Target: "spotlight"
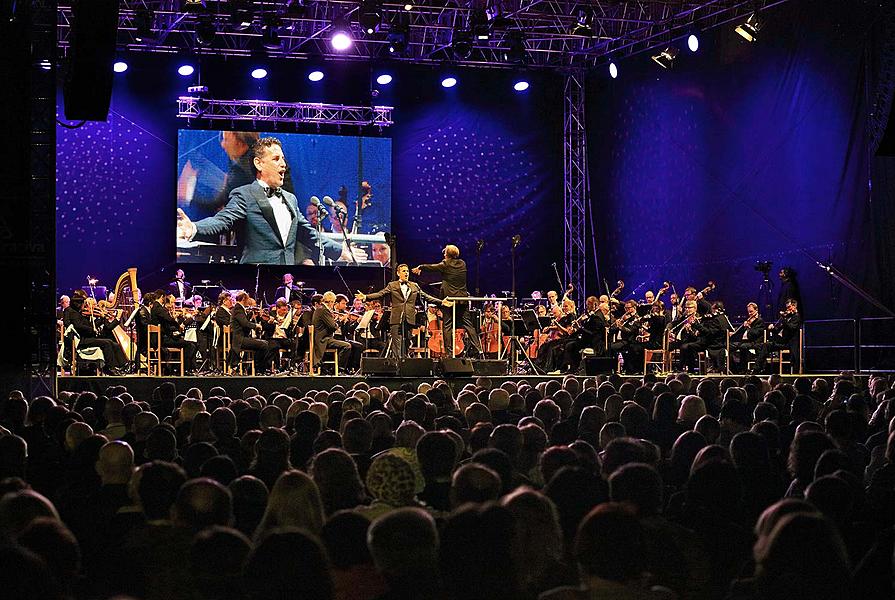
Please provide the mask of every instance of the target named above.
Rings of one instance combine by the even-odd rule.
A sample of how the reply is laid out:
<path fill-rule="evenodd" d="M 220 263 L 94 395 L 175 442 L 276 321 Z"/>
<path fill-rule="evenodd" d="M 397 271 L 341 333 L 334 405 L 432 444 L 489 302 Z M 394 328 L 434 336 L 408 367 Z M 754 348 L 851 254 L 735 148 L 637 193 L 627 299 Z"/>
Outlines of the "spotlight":
<path fill-rule="evenodd" d="M 679 52 L 677 48 L 673 46 L 668 46 L 658 54 L 651 57 L 657 64 L 666 69 L 672 68 L 675 59 Z"/>
<path fill-rule="evenodd" d="M 116 73 L 124 73 L 128 68 L 128 64 L 123 61 L 116 61 L 113 65 L 113 71 Z"/>
<path fill-rule="evenodd" d="M 454 87 L 457 83 L 457 79 L 454 77 L 445 77 L 441 82 L 442 87 L 446 88 L 450 88 Z"/>
<path fill-rule="evenodd" d="M 360 6 L 358 19 L 362 29 L 366 34 L 371 35 L 379 30 L 382 20 L 382 9 L 376 0 L 365 0 Z"/>
<path fill-rule="evenodd" d="M 529 82 L 523 80 L 519 80 L 514 85 L 514 90 L 520 92 L 528 90 L 530 86 Z"/>
<path fill-rule="evenodd" d="M 321 81 L 324 77 L 324 72 L 317 70 L 308 73 L 308 79 L 313 82 L 317 82 Z"/>
<path fill-rule="evenodd" d="M 262 31 L 261 42 L 264 48 L 268 50 L 275 51 L 281 49 L 282 44 L 277 31 L 277 27 L 273 24 L 268 24 L 263 27 Z"/>
<path fill-rule="evenodd" d="M 573 35 L 578 35 L 588 37 L 592 37 L 594 33 L 593 25 L 594 21 L 594 14 L 592 10 L 588 8 L 582 7 L 578 9 L 577 23 L 571 27 L 570 33 Z"/>
<path fill-rule="evenodd" d="M 288 3 L 286 7 L 285 16 L 289 18 L 298 18 L 303 17 L 306 13 L 306 8 L 304 0 L 288 0 Z"/>
<path fill-rule="evenodd" d="M 230 22 L 233 27 L 239 31 L 243 31 L 247 29 L 252 25 L 253 18 L 248 0 L 231 0 L 230 4 Z"/>
<path fill-rule="evenodd" d="M 42 59 L 38 64 L 39 67 L 44 70 L 47 71 L 51 70 L 52 66 L 51 60 L 47 59 Z"/>
<path fill-rule="evenodd" d="M 197 23 L 195 28 L 196 40 L 200 46 L 209 46 L 213 44 L 216 33 L 215 27 L 211 17 L 202 17 Z"/>
<path fill-rule="evenodd" d="M 388 34 L 388 49 L 390 54 L 399 56 L 404 54 L 407 48 L 408 41 L 409 29 L 406 25 L 393 25 Z"/>
<path fill-rule="evenodd" d="M 331 40 L 330 41 L 333 48 L 338 51 L 342 51 L 346 50 L 352 45 L 353 41 L 350 33 L 350 29 L 343 18 L 340 17 L 334 20 L 331 26 L 332 32 Z"/>
<path fill-rule="evenodd" d="M 756 13 L 752 13 L 745 22 L 739 25 L 735 29 L 736 33 L 737 33 L 749 42 L 755 42 L 763 25 L 763 24 Z"/>
<path fill-rule="evenodd" d="M 186 77 L 192 75 L 194 72 L 194 67 L 189 64 L 184 64 L 179 67 L 177 72 L 181 76 Z"/>
<path fill-rule="evenodd" d="M 145 9 L 138 9 L 135 13 L 134 19 L 135 33 L 135 40 L 138 42 L 144 42 L 149 40 L 152 36 L 152 27 L 153 17 L 151 12 Z"/>
<path fill-rule="evenodd" d="M 391 74 L 380 74 L 376 79 L 377 84 L 382 85 L 387 85 L 391 83 L 393 79 Z"/>
<path fill-rule="evenodd" d="M 484 8 L 476 9 L 470 14 L 469 21 L 469 28 L 472 32 L 475 38 L 475 39 L 483 41 L 488 40 L 490 36 L 490 28 L 487 14 Z"/>
<path fill-rule="evenodd" d="M 618 77 L 619 73 L 618 68 L 615 62 L 611 61 L 609 64 L 609 73 L 611 78 L 615 79 Z"/>
<path fill-rule="evenodd" d="M 688 37 L 687 41 L 688 47 L 691 52 L 696 52 L 699 47 L 699 39 L 695 33 L 691 33 Z"/>
<path fill-rule="evenodd" d="M 258 80 L 266 78 L 268 74 L 267 69 L 259 67 L 251 71 L 251 75 L 254 79 L 258 79 Z"/>
<path fill-rule="evenodd" d="M 469 58 L 472 52 L 472 32 L 465 30 L 455 30 L 453 33 L 451 43 L 451 47 L 454 54 L 458 59 L 463 60 Z"/>
<path fill-rule="evenodd" d="M 205 0 L 183 0 L 182 4 L 182 8 L 184 12 L 191 13 L 195 13 L 202 12 L 206 9 L 206 4 Z"/>
<path fill-rule="evenodd" d="M 508 34 L 508 48 L 504 51 L 503 56 L 505 62 L 520 64 L 526 62 L 526 50 L 523 36 L 521 32 L 513 31 Z"/>
<path fill-rule="evenodd" d="M 413 5 L 409 3 L 405 3 L 403 7 L 405 11 L 410 11 L 413 9 Z"/>

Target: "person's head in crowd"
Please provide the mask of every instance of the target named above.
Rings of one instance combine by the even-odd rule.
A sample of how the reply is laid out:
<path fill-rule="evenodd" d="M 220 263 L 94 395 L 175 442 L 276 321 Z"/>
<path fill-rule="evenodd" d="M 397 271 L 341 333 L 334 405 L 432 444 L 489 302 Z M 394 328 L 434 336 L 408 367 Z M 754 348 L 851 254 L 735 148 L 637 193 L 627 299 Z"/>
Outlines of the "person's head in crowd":
<path fill-rule="evenodd" d="M 373 441 L 373 427 L 370 422 L 362 418 L 351 418 L 345 424 L 342 432 L 343 440 L 343 447 L 347 453 L 364 455 L 369 453 L 372 447 Z"/>
<path fill-rule="evenodd" d="M 782 517 L 766 537 L 759 539 L 754 546 L 755 574 L 755 588 L 760 597 L 772 600 L 782 599 L 831 600 L 851 597 L 851 576 L 849 560 L 844 542 L 833 524 L 821 515 L 796 512 Z"/>
<path fill-rule="evenodd" d="M 376 502 L 386 505 L 391 508 L 416 505 L 416 478 L 412 465 L 403 458 L 391 453 L 385 453 L 378 456 L 372 461 L 366 476 L 366 487 Z"/>
<path fill-rule="evenodd" d="M 716 443 L 721 435 L 722 429 L 721 424 L 717 418 L 711 415 L 705 414 L 696 423 L 693 430 L 703 435 L 703 436 L 708 444 Z"/>
<path fill-rule="evenodd" d="M 154 413 L 147 411 L 143 411 L 134 415 L 132 428 L 134 435 L 135 442 L 145 442 L 148 438 L 152 431 L 159 423 L 159 419 Z M 142 456 L 138 459 L 142 460 Z"/>
<path fill-rule="evenodd" d="M 232 481 L 228 487 L 232 496 L 234 523 L 235 528 L 249 538 L 253 535 L 262 519 L 266 509 L 269 494 L 266 485 L 258 478 L 248 475 L 243 475 Z"/>
<path fill-rule="evenodd" d="M 0 499 L 0 541 L 12 542 L 16 540 L 19 536 L 35 519 L 43 517 L 59 521 L 60 517 L 55 507 L 47 498 L 35 491 L 28 489 L 8 493 Z"/>
<path fill-rule="evenodd" d="M 627 503 L 635 507 L 639 516 L 646 517 L 657 515 L 661 510 L 663 503 L 663 482 L 658 472 L 653 466 L 641 463 L 629 463 L 617 469 L 609 479 L 610 500 L 614 502 Z"/>
<path fill-rule="evenodd" d="M 314 456 L 309 472 L 319 491 L 325 514 L 330 515 L 340 510 L 353 508 L 363 503 L 365 498 L 364 488 L 355 462 L 349 454 L 344 450 L 336 448 L 330 448 Z"/>
<path fill-rule="evenodd" d="M 439 536 L 434 519 L 429 513 L 421 509 L 405 507 L 394 510 L 379 517 L 370 524 L 367 534 L 367 544 L 377 570 L 385 579 L 391 588 L 397 590 L 414 590 L 419 598 L 427 597 L 431 591 L 431 598 L 441 597 L 441 580 L 438 566 Z"/>
<path fill-rule="evenodd" d="M 226 455 L 215 455 L 202 462 L 198 476 L 212 479 L 220 483 L 225 486 L 229 486 L 230 483 L 238 477 L 238 469 L 232 458 Z"/>
<path fill-rule="evenodd" d="M 700 418 L 706 414 L 706 406 L 704 401 L 701 397 L 694 395 L 688 395 L 683 398 L 678 414 L 678 421 L 683 427 L 692 428 Z"/>
<path fill-rule="evenodd" d="M 752 431 L 744 431 L 735 435 L 730 444 L 730 453 L 732 462 L 738 470 L 754 472 L 769 472 L 771 468 L 770 457 L 766 440 L 759 434 Z"/>
<path fill-rule="evenodd" d="M 93 434 L 93 429 L 87 423 L 76 421 L 67 426 L 65 433 L 65 450 L 70 453 L 74 451 L 78 445 Z"/>
<path fill-rule="evenodd" d="M 131 447 L 125 442 L 114 441 L 106 444 L 100 450 L 96 468 L 103 485 L 126 485 L 130 480 L 134 467 L 134 456 Z"/>
<path fill-rule="evenodd" d="M 226 407 L 218 407 L 211 414 L 209 427 L 217 442 L 224 442 L 230 440 L 235 437 L 237 430 L 237 423 L 236 416 L 230 408 Z"/>
<path fill-rule="evenodd" d="M 0 478 L 11 477 L 18 477 L 25 478 L 28 460 L 28 449 L 26 441 L 21 437 L 13 434 L 0 437 Z"/>
<path fill-rule="evenodd" d="M 605 585 L 599 582 L 606 581 L 632 588 L 639 589 L 646 566 L 646 544 L 644 532 L 634 512 L 627 506 L 615 502 L 603 504 L 588 512 L 577 529 L 573 554 L 581 572 L 583 587 L 587 589 L 599 589 Z"/>
<path fill-rule="evenodd" d="M 650 421 L 649 414 L 645 408 L 633 402 L 630 402 L 625 405 L 620 414 L 619 420 L 625 428 L 627 435 L 638 438 L 644 437 L 647 433 Z"/>
<path fill-rule="evenodd" d="M 170 462 L 174 462 L 178 458 L 177 447 L 177 440 L 173 431 L 168 427 L 160 425 L 154 428 L 147 438 L 144 450 L 144 458 L 149 461 L 157 460 Z"/>
<path fill-rule="evenodd" d="M 550 575 L 551 571 L 562 561 L 564 548 L 558 512 L 552 501 L 542 493 L 526 487 L 520 487 L 503 497 L 500 502 L 513 516 L 514 531 L 513 545 L 519 558 L 519 564 L 523 566 L 520 572 L 520 583 L 523 589 L 531 589 L 537 582 Z"/>
<path fill-rule="evenodd" d="M 455 442 L 448 433 L 441 431 L 432 431 L 423 435 L 417 443 L 416 452 L 422 474 L 427 483 L 444 482 L 450 482 L 452 473 L 457 460 L 457 447 Z"/>
<path fill-rule="evenodd" d="M 472 428 L 479 423 L 492 423 L 492 417 L 491 412 L 486 405 L 476 401 L 468 406 L 464 414 L 465 419 L 468 427 Z"/>
<path fill-rule="evenodd" d="M 753 410 L 753 422 L 756 423 L 767 420 L 777 423 L 779 420 L 779 412 L 777 406 L 770 402 L 762 401 L 756 404 Z"/>
<path fill-rule="evenodd" d="M 297 528 L 286 527 L 273 530 L 262 537 L 251 552 L 244 567 L 244 580 L 249 600 L 287 600 L 295 598 L 310 600 L 331 600 L 333 596 L 333 584 L 330 566 L 325 550 L 316 536 Z"/>
<path fill-rule="evenodd" d="M 81 551 L 78 541 L 69 529 L 62 522 L 57 519 L 46 517 L 38 517 L 31 522 L 17 539 L 18 544 L 34 553 L 43 560 L 67 597 L 73 597 L 75 586 L 78 580 L 81 567 Z"/>
<path fill-rule="evenodd" d="M 711 444 L 701 449 L 697 454 L 691 466 L 691 473 L 702 465 L 709 462 L 714 461 L 730 462 L 730 457 L 728 448 L 717 444 Z"/>
<path fill-rule="evenodd" d="M 329 517 L 324 525 L 320 536 L 334 571 L 347 571 L 355 567 L 373 566 L 373 560 L 367 545 L 367 536 L 371 523 L 367 518 L 356 511 L 350 510 L 340 510 Z"/>
<path fill-rule="evenodd" d="M 196 532 L 213 525 L 230 526 L 233 518 L 232 509 L 232 497 L 228 489 L 216 481 L 206 478 L 199 478 L 188 481 L 182 485 L 178 493 L 173 509 L 174 520 L 176 524 Z"/>
<path fill-rule="evenodd" d="M 626 433 L 624 426 L 620 423 L 616 421 L 609 421 L 600 429 L 599 440 L 600 448 L 605 449 L 609 444 L 613 440 L 620 437 L 624 437 Z"/>
<path fill-rule="evenodd" d="M 482 503 L 497 500 L 501 492 L 501 480 L 499 475 L 492 469 L 485 465 L 476 463 L 465 463 L 453 473 L 449 495 L 451 506 L 455 508 L 467 503 Z"/>
<path fill-rule="evenodd" d="M 534 407 L 533 416 L 541 420 L 544 425 L 545 431 L 549 434 L 556 423 L 559 422 L 562 416 L 559 406 L 552 399 L 540 400 Z"/>
<path fill-rule="evenodd" d="M 475 452 L 469 460 L 474 463 L 483 464 L 493 470 L 500 476 L 502 485 L 501 494 L 507 493 L 513 488 L 514 472 L 512 463 L 506 453 L 496 448 L 484 448 Z"/>
<path fill-rule="evenodd" d="M 416 448 L 419 440 L 426 431 L 421 425 L 413 421 L 407 421 L 405 420 L 397 427 L 395 437 L 395 447 L 412 449 Z"/>
<path fill-rule="evenodd" d="M 600 460 L 599 455 L 595 448 L 589 442 L 582 440 L 575 440 L 568 446 L 576 455 L 579 465 L 589 471 L 594 473 L 598 473 L 600 469 Z"/>
<path fill-rule="evenodd" d="M 188 557 L 191 575 L 198 592 L 204 598 L 233 598 L 245 595 L 241 574 L 243 566 L 251 550 L 251 541 L 244 535 L 231 527 L 211 526 L 196 534 L 189 549 Z"/>
<path fill-rule="evenodd" d="M 323 506 L 318 488 L 311 477 L 300 471 L 290 470 L 281 474 L 270 492 L 266 511 L 256 533 L 255 538 L 260 539 L 268 532 L 280 527 L 298 527 L 316 535 L 320 534 L 324 520 Z"/>
<path fill-rule="evenodd" d="M 810 484 L 814 477 L 814 472 L 817 461 L 824 452 L 835 448 L 833 441 L 825 434 L 819 431 L 804 431 L 796 434 L 791 445 L 787 465 L 790 473 L 803 490 Z"/>
<path fill-rule="evenodd" d="M 496 448 L 504 452 L 515 466 L 522 451 L 523 441 L 522 433 L 516 425 L 508 424 L 500 424 L 491 433 L 489 440 L 489 447 Z"/>
<path fill-rule="evenodd" d="M 637 440 L 631 437 L 621 437 L 615 439 L 609 443 L 602 453 L 601 474 L 604 480 L 608 480 L 615 470 L 626 464 L 632 463 L 645 462 L 647 458 L 642 444 Z"/>
<path fill-rule="evenodd" d="M 572 449 L 567 446 L 551 446 L 542 453 L 539 460 L 538 467 L 541 480 L 546 485 L 561 468 L 571 466 L 579 466 L 579 457 Z"/>
<path fill-rule="evenodd" d="M 680 484 L 684 481 L 689 474 L 693 463 L 699 451 L 707 445 L 707 441 L 703 435 L 695 431 L 688 431 L 681 434 L 673 444 L 669 458 L 671 470 L 675 473 L 676 479 L 673 483 Z"/>
<path fill-rule="evenodd" d="M 743 501 L 741 481 L 733 465 L 725 460 L 715 458 L 694 465 L 686 485 L 687 505 L 696 508 L 716 517 L 733 521 L 741 515 L 739 511 Z"/>
<path fill-rule="evenodd" d="M 553 501 L 558 511 L 565 544 L 569 548 L 574 538 L 576 529 L 582 518 L 595 506 L 607 500 L 606 488 L 598 476 L 579 467 L 564 467 L 558 471 L 544 487 L 543 493 Z"/>

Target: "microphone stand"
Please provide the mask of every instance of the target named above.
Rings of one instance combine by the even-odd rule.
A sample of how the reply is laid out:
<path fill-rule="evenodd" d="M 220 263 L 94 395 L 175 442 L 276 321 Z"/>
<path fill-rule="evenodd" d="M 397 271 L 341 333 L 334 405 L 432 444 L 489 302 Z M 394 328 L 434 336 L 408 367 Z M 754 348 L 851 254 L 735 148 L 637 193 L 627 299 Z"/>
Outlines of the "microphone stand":
<path fill-rule="evenodd" d="M 318 260 L 317 264 L 321 266 L 325 264 L 325 259 L 323 239 L 322 232 L 323 234 L 323 221 L 328 216 L 328 212 L 322 204 L 316 204 L 318 212 L 317 220 L 318 244 Z"/>
<path fill-rule="evenodd" d="M 476 240 L 476 279 L 475 296 L 481 296 L 480 287 L 480 255 L 485 243 L 482 239 Z"/>
<path fill-rule="evenodd" d="M 339 223 L 345 244 L 348 249 L 351 260 L 354 266 L 358 266 L 358 262 L 353 252 L 353 248 L 349 237 L 346 228 L 347 215 L 337 208 L 336 209 L 336 216 Z M 321 252 L 322 254 L 322 247 Z"/>
<path fill-rule="evenodd" d="M 257 264 L 256 265 L 256 283 L 254 293 L 254 298 L 257 299 L 258 297 L 260 274 L 261 264 L 259 263 Z"/>

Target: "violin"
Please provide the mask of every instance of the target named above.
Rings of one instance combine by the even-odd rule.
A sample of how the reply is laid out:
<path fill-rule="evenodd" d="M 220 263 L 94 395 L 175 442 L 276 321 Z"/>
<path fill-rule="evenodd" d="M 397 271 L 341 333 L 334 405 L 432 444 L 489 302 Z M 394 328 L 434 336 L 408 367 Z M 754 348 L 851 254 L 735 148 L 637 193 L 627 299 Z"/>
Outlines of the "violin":
<path fill-rule="evenodd" d="M 697 297 L 703 297 L 715 289 L 716 285 L 714 281 L 710 280 L 707 286 L 697 293 Z"/>

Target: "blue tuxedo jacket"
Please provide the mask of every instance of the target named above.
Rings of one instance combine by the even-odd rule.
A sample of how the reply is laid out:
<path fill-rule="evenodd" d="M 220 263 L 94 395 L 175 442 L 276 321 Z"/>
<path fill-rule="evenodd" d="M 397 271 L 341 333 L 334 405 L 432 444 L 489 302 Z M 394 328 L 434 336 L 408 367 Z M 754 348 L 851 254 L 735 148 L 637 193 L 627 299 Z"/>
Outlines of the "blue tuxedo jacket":
<path fill-rule="evenodd" d="M 240 224 L 244 247 L 239 263 L 260 264 L 294 264 L 297 243 L 307 248 L 305 254 L 316 259 L 322 244 L 326 258 L 336 259 L 341 255 L 342 246 L 336 242 L 320 237 L 315 229 L 298 209 L 297 198 L 283 189 L 282 194 L 292 215 L 292 224 L 286 240 L 281 239 L 273 209 L 264 189 L 256 182 L 232 189 L 227 205 L 215 215 L 195 222 L 198 235 L 216 235 L 230 231 Z"/>

